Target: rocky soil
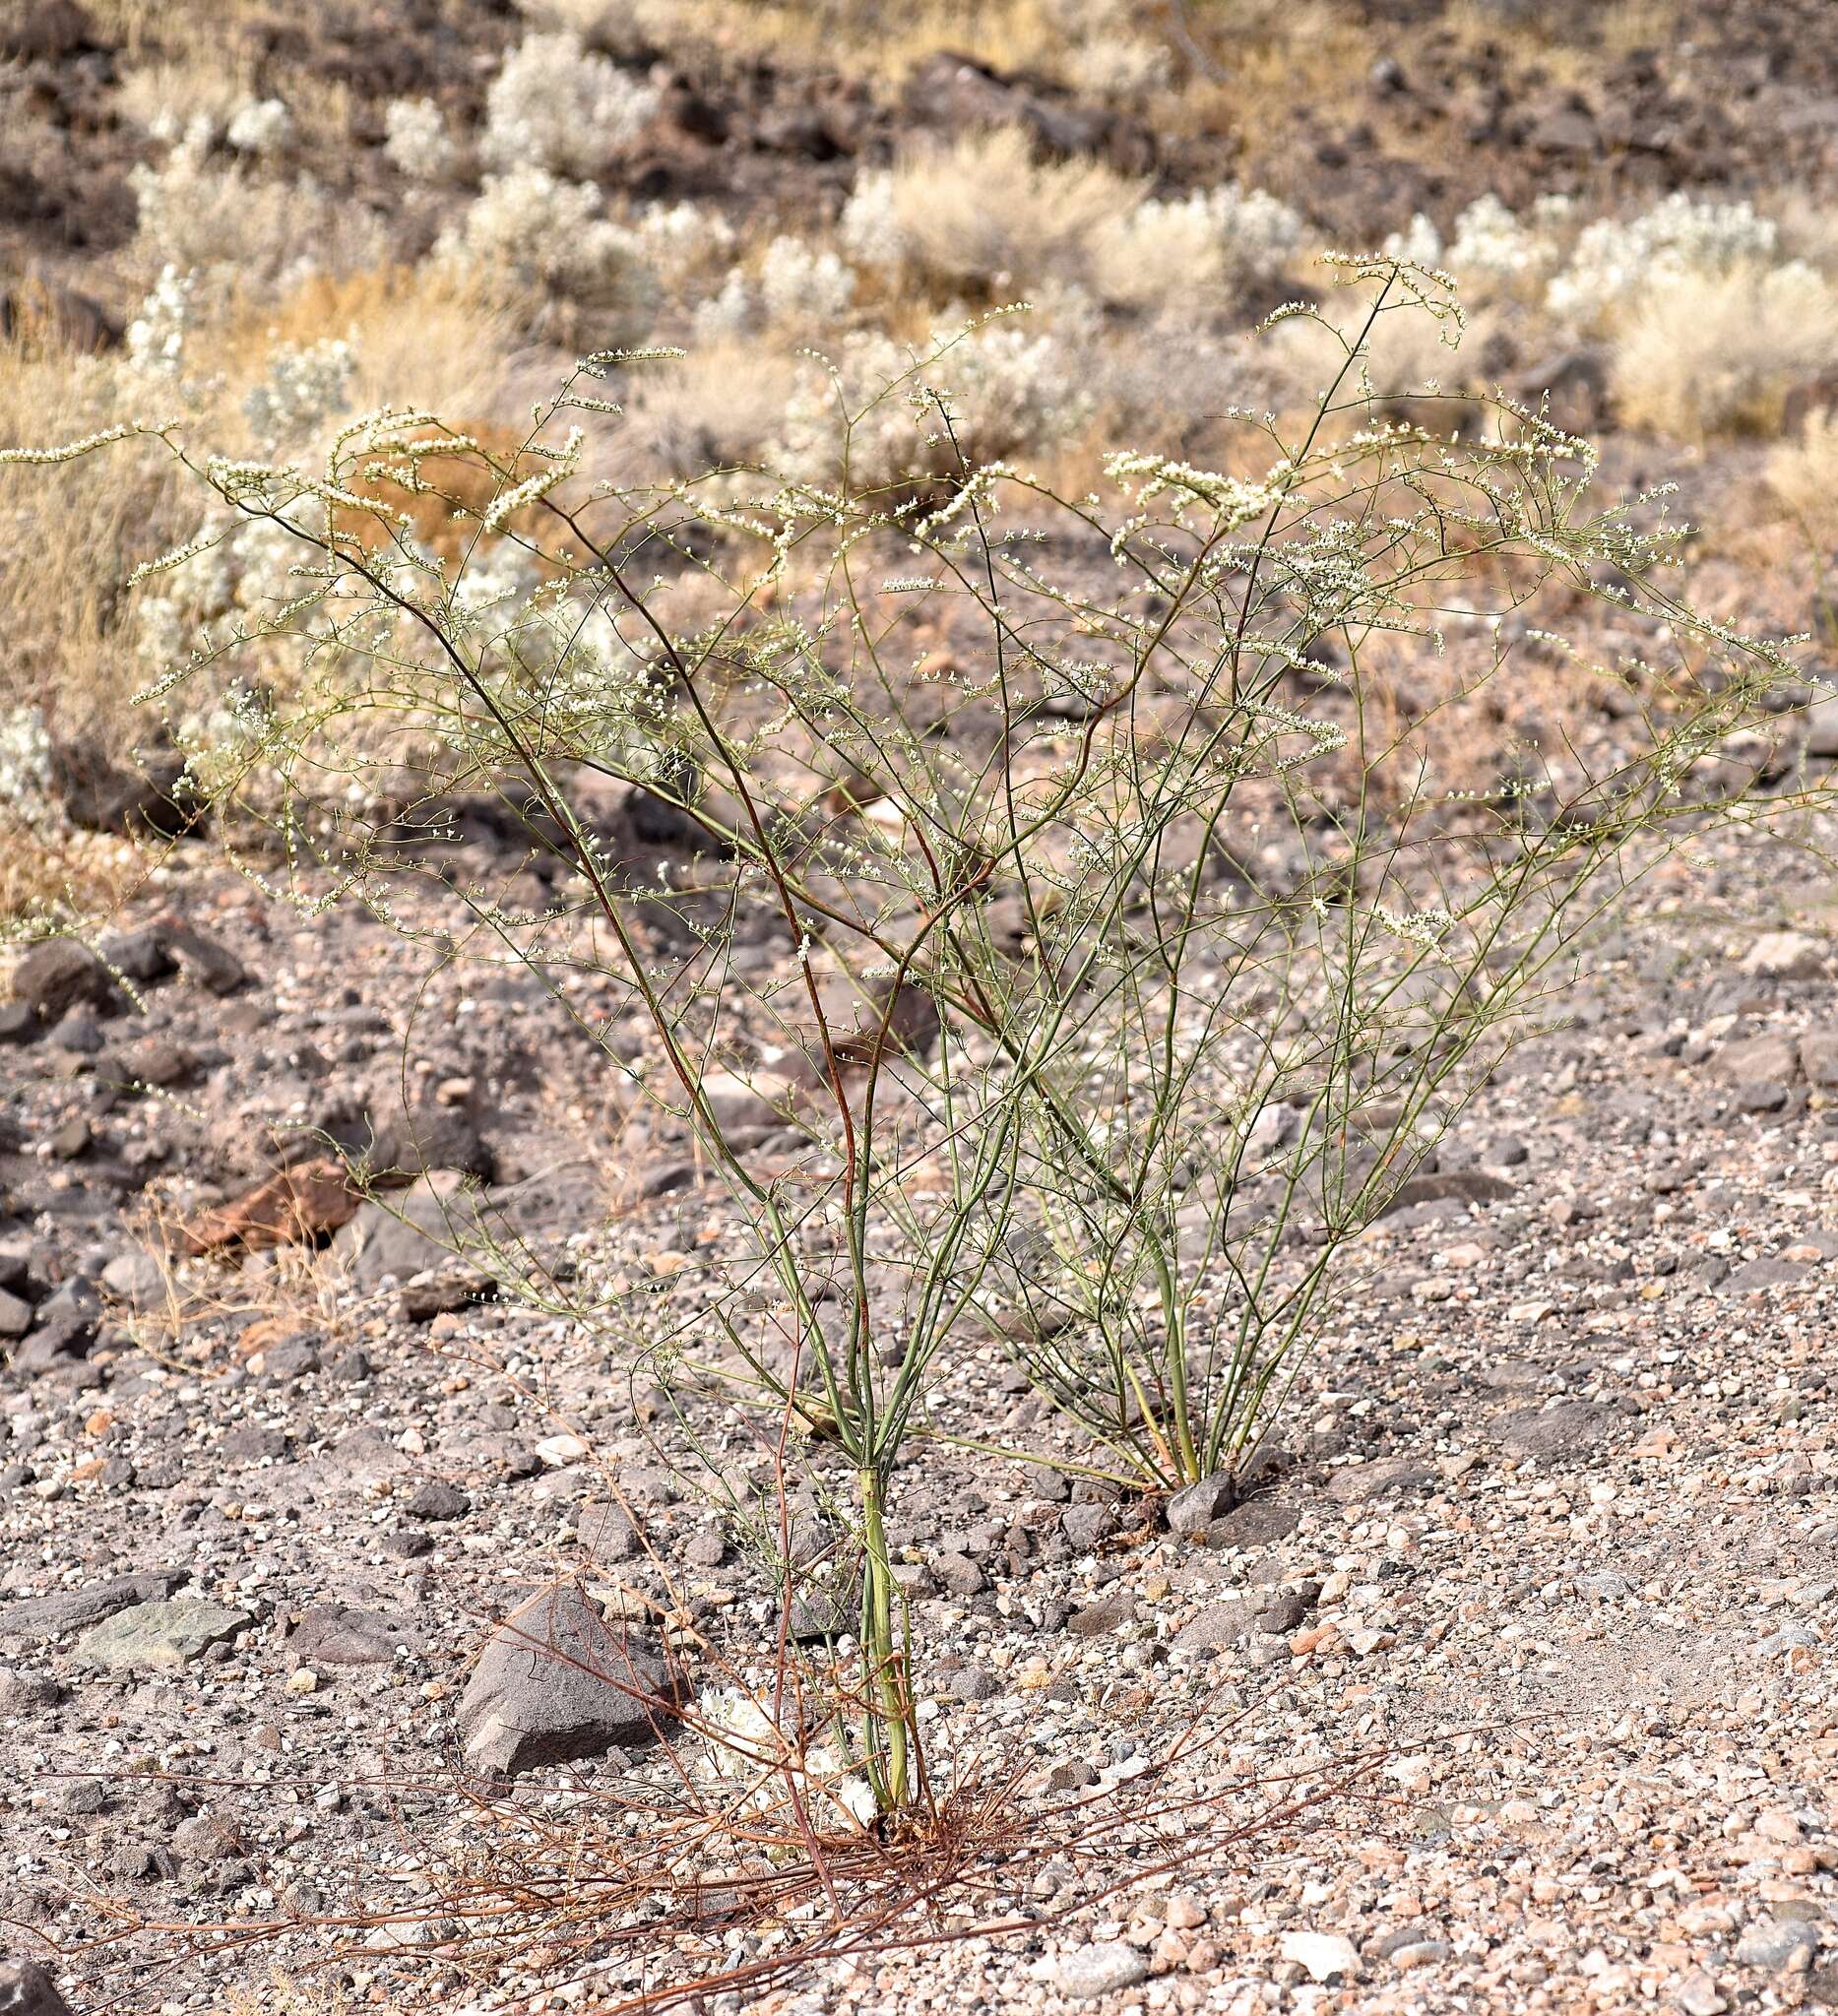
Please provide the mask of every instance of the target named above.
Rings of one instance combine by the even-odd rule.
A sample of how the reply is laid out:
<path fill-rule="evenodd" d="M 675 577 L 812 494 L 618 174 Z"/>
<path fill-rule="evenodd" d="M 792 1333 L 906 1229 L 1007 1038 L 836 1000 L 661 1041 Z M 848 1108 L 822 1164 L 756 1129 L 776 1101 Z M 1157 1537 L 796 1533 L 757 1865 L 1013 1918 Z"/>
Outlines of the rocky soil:
<path fill-rule="evenodd" d="M 1600 948 L 1570 1024 L 1520 1053 L 1405 1204 L 1376 1228 L 1286 1413 L 1268 1487 L 1223 1517 L 1176 1499 L 1162 1521 L 1045 1472 L 922 1447 L 903 1482 L 894 1537 L 912 1596 L 933 1753 L 999 1760 L 1045 1807 L 1129 1781 L 1186 1730 L 1211 1742 L 1156 1788 L 1203 1797 L 1167 1874 L 1080 1903 L 1170 1858 L 1170 1823 L 1140 1819 L 1092 1856 L 1049 1857 L 1005 1879 L 1038 1929 L 830 1974 L 760 2007 L 936 2007 L 1448 2010 L 1793 2007 L 1838 2000 L 1830 1634 L 1838 1573 L 1838 1385 L 1827 1339 L 1838 1236 L 1838 951 L 1820 879 L 1762 888 L 1755 855 L 1725 840 L 1714 863 L 1654 882 Z M 762 1569 L 647 1425 L 660 1406 L 606 1331 L 566 1314 L 580 1285 L 669 1280 L 726 1229 L 726 1206 L 677 1145 L 616 1120 L 588 1044 L 515 979 L 445 968 L 349 914 L 309 923 L 239 883 L 181 868 L 106 949 L 116 975 L 71 951 L 31 955 L 8 1016 L 0 1424 L 0 1709 L 9 1905 L 19 1954 L 50 1962 L 70 2008 L 212 2009 L 280 1966 L 396 2008 L 438 1989 L 464 2004 L 461 1927 L 435 1915 L 379 1934 L 295 1930 L 202 1961 L 182 1931 L 413 1905 L 420 1855 L 466 1835 L 469 1785 L 530 1803 L 581 1790 L 613 1809 L 670 1773 L 648 1711 L 758 1640 Z M 469 1211 L 459 1172 L 484 1178 L 557 1283 L 554 1314 L 508 1305 L 412 1228 Z M 1010 1440 L 1044 1432 L 1039 1406 L 988 1353 L 957 1371 L 958 1399 Z M 312 1160 L 361 1126 L 403 1187 L 361 1206 Z M 1234 1844 L 1260 1783 L 1300 1769 L 1329 1796 Z M 534 2007 L 538 1965 L 478 2006 Z"/>

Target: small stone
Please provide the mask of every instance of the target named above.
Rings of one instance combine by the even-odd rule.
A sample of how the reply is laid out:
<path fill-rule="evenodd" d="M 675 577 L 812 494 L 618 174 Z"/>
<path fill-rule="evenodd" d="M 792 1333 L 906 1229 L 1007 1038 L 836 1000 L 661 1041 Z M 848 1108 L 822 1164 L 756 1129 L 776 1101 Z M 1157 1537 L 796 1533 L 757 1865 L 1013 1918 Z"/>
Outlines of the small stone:
<path fill-rule="evenodd" d="M 987 1588 L 987 1580 L 980 1565 L 962 1553 L 947 1551 L 934 1556 L 930 1563 L 932 1572 L 939 1585 L 950 1594 L 962 1598 L 973 1597 Z"/>
<path fill-rule="evenodd" d="M 302 1667 L 295 1670 L 289 1674 L 285 1683 L 286 1691 L 290 1694 L 303 1696 L 315 1693 L 319 1684 L 319 1675 L 310 1668 Z"/>
<path fill-rule="evenodd" d="M 1226 1601 L 1211 1605 L 1200 1611 L 1174 1635 L 1171 1649 L 1179 1652 L 1190 1652 L 1228 1647 L 1234 1644 L 1246 1633 L 1249 1623 L 1246 1605 L 1238 1601 Z"/>
<path fill-rule="evenodd" d="M 961 1702 L 974 1703 L 991 1699 L 1000 1692 L 1000 1685 L 993 1675 L 980 1668 L 968 1667 L 960 1670 L 950 1676 L 947 1689 L 952 1698 Z"/>
<path fill-rule="evenodd" d="M 1233 1478 L 1229 1472 L 1221 1470 L 1175 1492 L 1168 1501 L 1165 1515 L 1169 1530 L 1179 1538 L 1195 1539 L 1204 1535 L 1213 1524 L 1231 1510 L 1236 1493 Z"/>
<path fill-rule="evenodd" d="M 1089 1999 L 1138 1984 L 1148 1977 L 1149 1967 L 1146 1957 L 1134 1947 L 1118 1940 L 1081 1946 L 1060 1955 L 1054 1966 L 1053 1981 L 1060 1993 L 1073 2000 Z"/>
<path fill-rule="evenodd" d="M 399 1645 L 417 1650 L 422 1638 L 411 1625 L 352 1606 L 329 1602 L 308 1606 L 288 1640 L 288 1651 L 307 1666 L 350 1666 L 390 1664 Z"/>
<path fill-rule="evenodd" d="M 429 1480 L 418 1485 L 407 1499 L 404 1509 L 409 1516 L 430 1522 L 444 1522 L 462 1517 L 471 1510 L 471 1500 L 467 1493 L 452 1483 L 440 1480 Z"/>
<path fill-rule="evenodd" d="M 1564 1402 L 1548 1409 L 1524 1409 L 1508 1415 L 1497 1425 L 1499 1443 L 1509 1454 L 1545 1463 L 1580 1454 L 1605 1439 L 1612 1417 L 1610 1411 L 1585 1402 Z"/>
<path fill-rule="evenodd" d="M 1742 972 L 1760 976 L 1793 980 L 1807 980 L 1822 977 L 1826 970 L 1823 950 L 1818 942 L 1801 933 L 1790 931 L 1778 931 L 1761 934 L 1740 961 Z"/>
<path fill-rule="evenodd" d="M 1729 2007 L 1729 2003 L 1709 1975 L 1700 1970 L 1684 1976 L 1675 1992 L 1675 2001 L 1682 2016 L 1722 2016 Z"/>
<path fill-rule="evenodd" d="M 69 938 L 52 938 L 36 944 L 22 957 L 14 971 L 12 983 L 14 998 L 31 1006 L 41 1026 L 55 1024 L 79 1004 L 104 1012 L 121 1005 L 119 986 L 104 966 L 86 948 Z"/>
<path fill-rule="evenodd" d="M 1323 1984 L 1338 1984 L 1356 1979 L 1359 1971 L 1359 1956 L 1351 1940 L 1342 1935 L 1305 1931 L 1297 1931 L 1284 1934 L 1280 1949 L 1283 1957 L 1301 1967 L 1312 1981 Z"/>
<path fill-rule="evenodd" d="M 189 1862 L 217 1862 L 234 1858 L 240 1850 L 233 1833 L 214 1814 L 200 1812 L 189 1817 L 178 1824 L 171 1837 L 171 1846 L 177 1854 Z"/>
<path fill-rule="evenodd" d="M 1068 1618 L 1066 1628 L 1073 1636 L 1087 1637 L 1106 1635 L 1134 1620 L 1137 1614 L 1136 1600 L 1125 1592 L 1096 1602 L 1077 1610 Z"/>
<path fill-rule="evenodd" d="M 159 1306 L 166 1298 L 166 1275 L 157 1258 L 146 1250 L 134 1250 L 116 1255 L 103 1270 L 100 1278 L 102 1287 L 112 1296 L 138 1311 Z"/>
<path fill-rule="evenodd" d="M 87 1118 L 81 1115 L 74 1115 L 58 1126 L 49 1137 L 47 1146 L 52 1159 L 64 1162 L 74 1162 L 86 1155 L 94 1144 L 94 1136 Z"/>
<path fill-rule="evenodd" d="M 30 1304 L 19 1296 L 5 1290 L 0 1290 L 0 1339 L 17 1339 L 23 1337 L 31 1326 L 32 1312 Z"/>
<path fill-rule="evenodd" d="M 1760 1919 L 1751 1923 L 1737 1945 L 1735 1957 L 1738 1964 L 1751 1968 L 1778 1971 L 1801 1970 L 1806 1967 L 1817 1944 L 1817 1931 L 1813 1925 L 1798 1920 Z"/>
<path fill-rule="evenodd" d="M 1266 1497 L 1258 1497 L 1238 1505 L 1206 1529 L 1205 1544 L 1209 1549 L 1244 1548 L 1272 1544 L 1294 1532 L 1299 1522 L 1300 1510 L 1298 1505 Z"/>

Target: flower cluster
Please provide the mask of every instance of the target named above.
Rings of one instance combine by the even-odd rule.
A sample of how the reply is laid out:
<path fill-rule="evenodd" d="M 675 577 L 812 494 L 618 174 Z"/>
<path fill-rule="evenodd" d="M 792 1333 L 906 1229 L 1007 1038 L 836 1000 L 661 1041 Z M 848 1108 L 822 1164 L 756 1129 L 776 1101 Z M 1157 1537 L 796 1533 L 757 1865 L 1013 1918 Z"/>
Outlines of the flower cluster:
<path fill-rule="evenodd" d="M 238 153 L 259 157 L 270 157 L 280 154 L 293 137 L 293 121 L 282 99 L 272 98 L 245 101 L 230 117 L 224 135 L 227 145 Z"/>
<path fill-rule="evenodd" d="M 147 378 L 175 379 L 182 365 L 185 338 L 194 316 L 197 274 L 167 263 L 125 333 L 125 348 L 133 370 Z"/>
<path fill-rule="evenodd" d="M 450 176 L 458 162 L 458 150 L 439 107 L 428 97 L 413 98 L 400 97 L 390 101 L 385 111 L 385 154 L 394 166 L 412 181 L 439 182 Z"/>
<path fill-rule="evenodd" d="M 284 345 L 271 355 L 267 376 L 244 397 L 244 412 L 258 438 L 271 448 L 304 439 L 327 418 L 347 409 L 354 362 L 351 345 L 342 340 L 325 340 L 309 346 Z"/>

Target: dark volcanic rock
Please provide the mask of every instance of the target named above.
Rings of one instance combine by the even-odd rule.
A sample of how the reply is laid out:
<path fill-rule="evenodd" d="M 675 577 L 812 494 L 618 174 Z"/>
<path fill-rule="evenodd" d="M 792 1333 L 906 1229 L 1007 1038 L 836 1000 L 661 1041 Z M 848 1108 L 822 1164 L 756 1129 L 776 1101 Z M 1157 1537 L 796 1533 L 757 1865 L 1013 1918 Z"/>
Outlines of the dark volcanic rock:
<path fill-rule="evenodd" d="M 459 1718 L 467 1758 L 478 1769 L 507 1775 L 651 1741 L 678 1696 L 670 1669 L 641 1638 L 608 1621 L 579 1589 L 566 1583 L 544 1590 L 500 1624 L 488 1640 L 461 1702 Z"/>
<path fill-rule="evenodd" d="M 185 1570 L 158 1570 L 128 1574 L 40 1597 L 23 1600 L 0 1608 L 0 1638 L 39 1642 L 84 1629 L 133 1606 L 167 1597 L 189 1579 Z"/>

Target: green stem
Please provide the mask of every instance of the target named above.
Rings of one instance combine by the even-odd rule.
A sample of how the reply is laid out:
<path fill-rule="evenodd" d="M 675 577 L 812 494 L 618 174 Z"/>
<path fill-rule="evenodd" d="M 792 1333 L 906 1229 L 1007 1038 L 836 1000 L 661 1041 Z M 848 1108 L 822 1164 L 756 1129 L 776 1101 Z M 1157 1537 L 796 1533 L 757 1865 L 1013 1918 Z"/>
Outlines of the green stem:
<path fill-rule="evenodd" d="M 856 1472 L 864 1542 L 862 1609 L 865 1679 L 870 1705 L 867 1711 L 866 1746 L 871 1777 L 883 1812 L 901 1812 L 910 1802 L 909 1722 L 911 1710 L 905 1679 L 905 1661 L 894 1637 L 894 1583 L 883 1520 L 884 1483 L 877 1466 Z"/>

